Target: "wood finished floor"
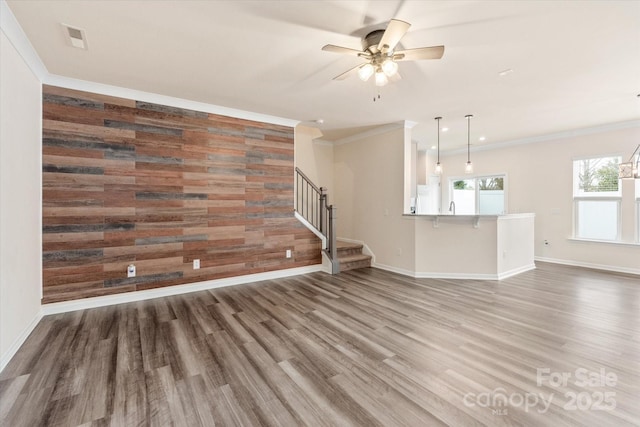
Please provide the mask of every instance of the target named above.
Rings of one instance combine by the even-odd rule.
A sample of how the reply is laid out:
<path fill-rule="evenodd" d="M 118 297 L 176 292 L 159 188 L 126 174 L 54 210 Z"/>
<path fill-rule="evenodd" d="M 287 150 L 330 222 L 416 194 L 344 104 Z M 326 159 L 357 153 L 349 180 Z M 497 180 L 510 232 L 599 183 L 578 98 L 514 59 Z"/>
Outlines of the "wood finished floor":
<path fill-rule="evenodd" d="M 255 425 L 424 426 L 576 425 L 613 426 L 640 425 L 640 278 L 540 263 L 537 269 L 500 282 L 414 279 L 375 269 L 357 270 L 334 276 L 319 273 L 45 317 L 0 376 L 0 426 L 146 425 L 209 426 Z M 577 369 L 617 376 L 615 384 L 581 386 Z M 550 372 L 572 374 L 566 385 L 536 384 L 536 368 L 549 368 Z M 506 406 L 492 405 L 483 398 L 502 394 L 511 399 Z M 541 401 L 534 406 L 533 394 L 551 401 L 547 411 Z M 588 410 L 598 403 L 605 408 L 615 405 L 613 410 Z M 520 397 L 533 404 L 527 411 Z"/>

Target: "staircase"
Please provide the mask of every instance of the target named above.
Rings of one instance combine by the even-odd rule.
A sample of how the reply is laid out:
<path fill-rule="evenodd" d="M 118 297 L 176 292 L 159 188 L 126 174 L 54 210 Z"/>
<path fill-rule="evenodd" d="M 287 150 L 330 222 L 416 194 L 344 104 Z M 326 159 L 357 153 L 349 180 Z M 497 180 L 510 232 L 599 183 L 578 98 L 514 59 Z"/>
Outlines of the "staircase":
<path fill-rule="evenodd" d="M 363 245 L 361 244 L 338 241 L 337 244 L 337 253 L 340 266 L 340 271 L 342 272 L 355 269 L 371 267 L 371 256 L 363 254 Z"/>
<path fill-rule="evenodd" d="M 331 275 L 344 271 L 371 266 L 371 257 L 362 253 L 363 245 L 343 242 L 338 242 L 336 236 L 336 208 L 332 205 L 328 205 L 326 190 L 315 185 L 301 170 L 296 167 L 295 208 L 296 217 L 321 239 L 323 243 L 323 256 L 330 261 Z"/>

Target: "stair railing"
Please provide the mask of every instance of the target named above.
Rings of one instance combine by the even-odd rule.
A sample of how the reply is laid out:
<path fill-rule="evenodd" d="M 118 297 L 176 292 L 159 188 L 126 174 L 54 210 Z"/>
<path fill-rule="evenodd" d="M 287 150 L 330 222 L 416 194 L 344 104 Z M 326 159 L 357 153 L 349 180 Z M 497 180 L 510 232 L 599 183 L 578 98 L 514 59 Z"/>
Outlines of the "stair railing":
<path fill-rule="evenodd" d="M 331 261 L 331 266 L 332 274 L 337 274 L 339 271 L 339 263 L 337 255 L 336 220 L 336 208 L 332 205 L 328 205 L 327 198 L 326 189 L 315 185 L 300 169 L 296 167 L 296 195 L 295 206 L 296 212 L 300 215 L 325 238 L 326 242 L 325 252 Z"/>

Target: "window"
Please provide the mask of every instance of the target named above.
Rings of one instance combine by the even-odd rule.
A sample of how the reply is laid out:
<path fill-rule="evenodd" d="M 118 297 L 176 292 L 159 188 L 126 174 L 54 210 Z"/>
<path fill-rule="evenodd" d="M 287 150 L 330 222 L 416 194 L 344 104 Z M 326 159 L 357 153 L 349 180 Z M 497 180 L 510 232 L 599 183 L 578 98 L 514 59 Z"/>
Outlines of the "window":
<path fill-rule="evenodd" d="M 479 214 L 505 214 L 504 183 L 504 177 L 492 177 L 488 178 L 477 178 L 478 192 L 478 210 Z"/>
<path fill-rule="evenodd" d="M 574 234 L 576 238 L 600 240 L 620 240 L 620 218 L 621 188 L 618 176 L 618 165 L 621 160 L 620 156 L 589 158 L 574 160 L 573 165 L 573 192 L 575 219 L 574 228 Z"/>
<path fill-rule="evenodd" d="M 640 179 L 635 179 L 634 182 L 635 190 L 636 212 L 636 240 L 639 244 L 640 242 Z"/>
<path fill-rule="evenodd" d="M 450 180 L 450 200 L 455 203 L 456 214 L 466 214 L 499 215 L 505 213 L 505 175 L 497 175 L 495 176 L 487 176 L 464 179 L 458 179 L 454 178 Z"/>

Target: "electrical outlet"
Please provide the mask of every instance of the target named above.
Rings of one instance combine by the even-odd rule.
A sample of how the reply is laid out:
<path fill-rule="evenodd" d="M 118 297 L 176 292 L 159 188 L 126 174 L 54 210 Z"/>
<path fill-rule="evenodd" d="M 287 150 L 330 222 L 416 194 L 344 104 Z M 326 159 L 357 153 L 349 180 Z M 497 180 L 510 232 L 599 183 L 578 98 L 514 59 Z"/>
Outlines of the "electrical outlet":
<path fill-rule="evenodd" d="M 194 271 L 196 269 L 200 269 L 200 259 L 194 259 L 193 262 L 193 267 Z"/>
<path fill-rule="evenodd" d="M 135 277 L 136 275 L 136 268 L 134 264 L 130 264 L 127 268 L 127 277 L 130 278 Z"/>
<path fill-rule="evenodd" d="M 292 251 L 289 249 L 287 249 L 286 252 L 286 258 L 291 258 L 292 256 Z"/>

